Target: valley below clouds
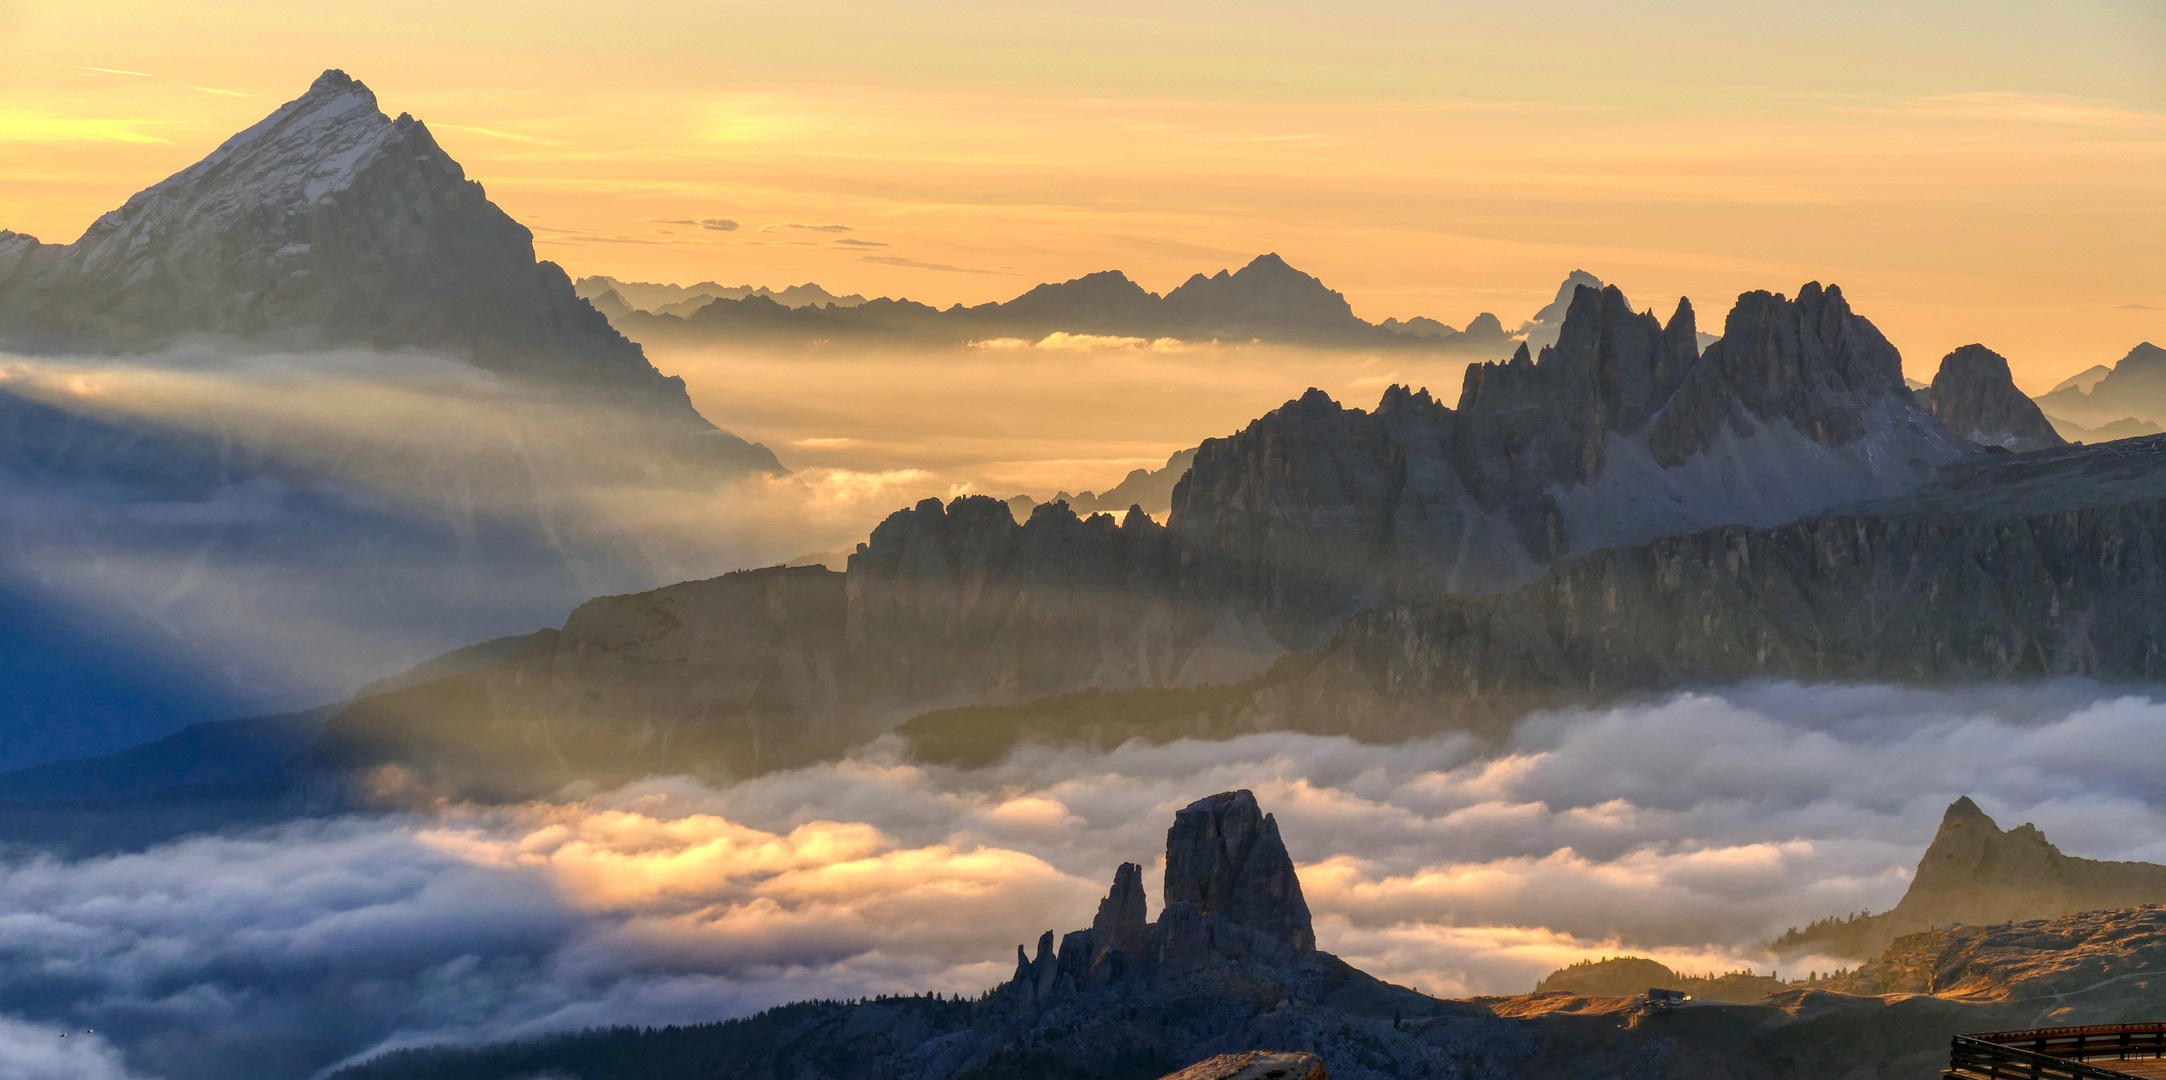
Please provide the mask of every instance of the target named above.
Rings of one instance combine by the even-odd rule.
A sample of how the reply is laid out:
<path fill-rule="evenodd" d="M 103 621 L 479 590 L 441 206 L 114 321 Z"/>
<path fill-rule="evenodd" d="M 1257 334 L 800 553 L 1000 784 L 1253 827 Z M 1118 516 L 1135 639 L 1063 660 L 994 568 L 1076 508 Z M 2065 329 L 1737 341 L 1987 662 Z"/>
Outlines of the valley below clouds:
<path fill-rule="evenodd" d="M 1173 810 L 1208 792 L 1247 787 L 1277 817 L 1315 915 L 1319 946 L 1380 977 L 1442 996 L 1527 992 L 1545 973 L 1580 958 L 1631 952 L 1689 971 L 1835 966 L 1830 958 L 1773 958 L 1760 943 L 1820 916 L 1891 907 L 1950 800 L 1969 793 L 2000 821 L 2034 821 L 2073 854 L 2110 859 L 2166 859 L 2155 737 L 2166 703 L 2085 682 L 2055 682 L 1957 692 L 1765 683 L 1524 719 L 1500 745 L 1451 734 L 1391 746 L 1287 733 L 1096 752 L 1032 745 L 976 771 L 915 764 L 892 737 L 839 762 L 714 787 L 661 776 L 608 792 L 568 790 L 553 801 L 295 822 L 255 832 L 198 836 L 135 853 L 76 860 L 13 851 L 0 863 L 0 1022 L 41 1038 L 0 1038 L 0 1075 L 194 1078 L 304 1073 L 390 1046 L 491 1040 L 606 1024 L 660 1025 L 725 1019 L 791 1000 L 931 991 L 971 997 L 1010 975 L 1016 945 L 1087 924 L 1118 862 L 1141 860 L 1155 916 L 1165 827 Z M 78 1031 L 55 1066 L 58 1031 Z"/>

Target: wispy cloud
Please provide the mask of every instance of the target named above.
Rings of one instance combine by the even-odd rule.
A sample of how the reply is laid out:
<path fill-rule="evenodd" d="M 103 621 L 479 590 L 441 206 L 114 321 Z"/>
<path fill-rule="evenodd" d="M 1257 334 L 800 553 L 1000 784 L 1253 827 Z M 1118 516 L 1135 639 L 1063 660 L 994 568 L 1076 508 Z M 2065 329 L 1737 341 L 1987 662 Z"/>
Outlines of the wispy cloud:
<path fill-rule="evenodd" d="M 971 274 L 1000 275 L 1012 275 L 1014 271 L 962 267 L 946 264 L 926 262 L 899 256 L 865 255 L 860 257 L 859 261 L 877 264 L 932 271 Z"/>
<path fill-rule="evenodd" d="M 493 138 L 547 146 L 565 146 L 564 142 L 483 127 L 447 124 L 430 125 L 439 129 L 468 132 Z"/>
<path fill-rule="evenodd" d="M 61 63 L 46 61 L 28 61 L 38 65 L 97 74 L 107 74 L 146 78 L 156 78 L 152 74 L 129 70 Z"/>
<path fill-rule="evenodd" d="M 853 238 L 841 238 L 833 242 L 838 245 L 862 247 L 889 247 L 888 243 L 864 240 Z"/>
<path fill-rule="evenodd" d="M 1989 91 L 1932 96 L 1889 106 L 1869 107 L 1864 111 L 1985 122 L 2057 126 L 2099 127 L 2152 132 L 2166 131 L 2166 113 L 2133 109 L 2119 104 L 2069 95 L 2004 91 Z"/>
<path fill-rule="evenodd" d="M 149 134 L 141 130 L 142 121 L 99 118 L 64 117 L 0 111 L 0 142 L 120 142 L 150 144 L 169 144 L 170 140 Z"/>

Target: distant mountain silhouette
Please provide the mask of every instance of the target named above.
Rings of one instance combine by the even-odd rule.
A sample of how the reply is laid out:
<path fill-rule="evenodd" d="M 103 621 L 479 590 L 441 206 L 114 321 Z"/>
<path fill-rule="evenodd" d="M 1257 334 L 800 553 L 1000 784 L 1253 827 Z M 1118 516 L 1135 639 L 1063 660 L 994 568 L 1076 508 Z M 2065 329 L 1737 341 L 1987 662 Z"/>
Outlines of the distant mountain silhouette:
<path fill-rule="evenodd" d="M 1385 349 L 1428 349 L 1502 357 L 1512 344 L 1497 317 L 1484 313 L 1463 332 L 1428 318 L 1374 325 L 1357 317 L 1342 294 L 1269 252 L 1237 270 L 1195 275 L 1163 296 L 1149 292 L 1119 271 L 1103 271 L 1062 282 L 1038 285 L 1009 301 L 943 309 L 903 299 L 880 298 L 853 305 L 794 305 L 784 296 L 756 292 L 733 298 L 720 294 L 687 310 L 680 299 L 648 308 L 639 295 L 659 301 L 676 293 L 637 294 L 609 278 L 582 278 L 581 289 L 595 299 L 613 291 L 635 310 L 612 315 L 617 327 L 637 340 L 653 342 L 747 340 L 781 343 L 842 340 L 945 345 L 1008 337 L 1036 339 L 1052 333 L 1277 343 Z"/>
<path fill-rule="evenodd" d="M 599 302 L 605 295 L 615 293 L 624 310 L 638 310 L 684 317 L 717 298 L 735 300 L 755 295 L 772 299 L 786 307 L 825 306 L 853 307 L 866 301 L 862 295 L 837 296 L 815 283 L 789 286 L 781 290 L 747 285 L 731 287 L 708 281 L 689 286 L 643 282 L 627 282 L 598 275 L 579 279 L 574 284 L 578 295 L 589 300 L 613 319 L 618 317 Z"/>
<path fill-rule="evenodd" d="M 2095 429 L 2127 418 L 2166 424 L 2166 350 L 2148 341 L 2140 343 L 2102 375 L 2097 366 L 2061 383 L 2054 390 L 2035 399 L 2044 413 L 2074 424 Z"/>
<path fill-rule="evenodd" d="M 1189 469 L 1197 452 L 1195 447 L 1173 453 L 1161 468 L 1155 470 L 1133 469 L 1120 483 L 1100 495 L 1087 490 L 1077 496 L 1062 490 L 1047 503 L 1066 503 L 1075 514 L 1086 516 L 1097 513 L 1120 514 L 1135 506 L 1154 516 L 1162 516 L 1171 509 L 1174 488 Z M 1027 495 L 1017 495 L 1006 500 L 1017 520 L 1026 520 L 1040 503 Z"/>
<path fill-rule="evenodd" d="M 2071 915 L 2082 912 L 2166 903 L 2166 866 L 2139 862 L 2109 862 L 2066 856 L 2031 823 L 2004 831 L 1966 795 L 1950 805 L 1902 900 L 1888 912 L 1842 920 L 1832 918 L 1786 934 L 1774 947 L 1786 953 L 1819 952 L 1869 958 L 1902 936 L 1951 925 L 1988 926 Z"/>

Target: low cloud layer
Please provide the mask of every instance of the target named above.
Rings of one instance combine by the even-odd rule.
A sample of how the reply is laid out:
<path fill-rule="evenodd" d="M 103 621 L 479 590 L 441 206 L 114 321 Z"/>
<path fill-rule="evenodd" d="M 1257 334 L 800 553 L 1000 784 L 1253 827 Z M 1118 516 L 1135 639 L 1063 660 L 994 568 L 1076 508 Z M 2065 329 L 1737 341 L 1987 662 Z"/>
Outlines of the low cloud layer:
<path fill-rule="evenodd" d="M 1773 963 L 1756 943 L 1816 916 L 1892 905 L 1948 801 L 1969 793 L 2006 826 L 2033 820 L 2073 855 L 2166 860 L 2166 826 L 2154 738 L 2166 705 L 2077 684 L 1953 693 L 1774 684 L 1599 711 L 1533 717 L 1501 748 L 1450 735 L 1390 747 L 1288 734 L 1097 753 L 1030 747 L 992 768 L 967 772 L 910 765 L 887 743 L 849 761 L 714 789 L 662 778 L 580 802 L 450 810 L 435 816 L 301 823 L 247 836 L 196 839 L 133 855 L 74 862 L 15 856 L 0 868 L 0 1014 L 109 1032 L 137 1074 L 180 1080 L 232 1075 L 301 1076 L 336 1059 L 391 1045 L 499 1038 L 606 1023 L 655 1024 L 723 1018 L 795 998 L 925 990 L 973 994 L 1007 976 L 1016 944 L 1085 924 L 1119 861 L 1144 860 L 1154 915 L 1164 831 L 1175 808 L 1212 791 L 1247 786 L 1278 816 L 1318 921 L 1320 944 L 1380 976 L 1441 994 L 1526 992 L 1545 972 L 1584 956 L 1636 951 L 1691 971 Z"/>

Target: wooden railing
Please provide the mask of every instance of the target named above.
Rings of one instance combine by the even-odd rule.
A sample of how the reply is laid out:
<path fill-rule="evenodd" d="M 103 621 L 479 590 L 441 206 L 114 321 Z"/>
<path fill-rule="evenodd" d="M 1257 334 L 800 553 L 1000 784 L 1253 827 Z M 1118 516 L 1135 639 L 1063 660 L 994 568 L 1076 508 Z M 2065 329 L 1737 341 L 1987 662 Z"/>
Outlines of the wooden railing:
<path fill-rule="evenodd" d="M 1950 1066 L 1943 1080 L 2127 1080 L 2131 1075 L 2098 1062 L 2166 1058 L 2166 1022 L 2034 1029 L 1955 1036 L 1952 1041 Z"/>

